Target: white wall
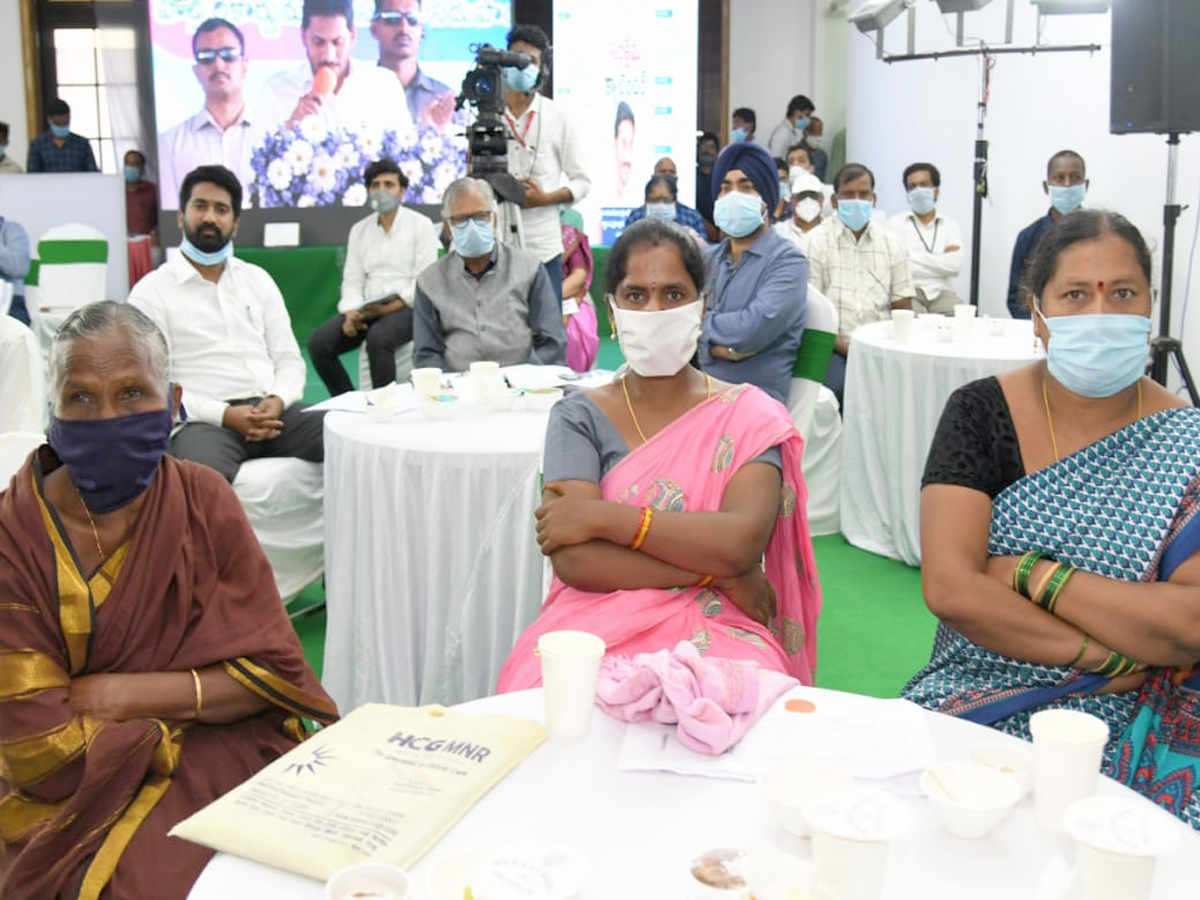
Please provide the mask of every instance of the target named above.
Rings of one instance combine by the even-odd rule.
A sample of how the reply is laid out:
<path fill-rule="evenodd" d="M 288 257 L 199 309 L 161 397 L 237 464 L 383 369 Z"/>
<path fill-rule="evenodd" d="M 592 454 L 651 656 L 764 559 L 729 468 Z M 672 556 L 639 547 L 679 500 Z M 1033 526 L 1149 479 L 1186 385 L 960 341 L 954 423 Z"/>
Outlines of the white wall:
<path fill-rule="evenodd" d="M 757 139 L 765 144 L 772 130 L 783 119 L 789 98 L 802 93 L 813 99 L 822 115 L 822 98 L 817 95 L 815 73 L 818 0 L 731 0 L 729 46 L 730 57 L 728 95 L 729 111 L 742 106 L 753 108 L 757 116 Z M 727 121 L 723 123 L 726 139 L 729 125 Z"/>
<path fill-rule="evenodd" d="M 1019 229 L 1046 212 L 1049 202 L 1041 190 L 1047 159 L 1056 151 L 1070 147 L 1085 156 L 1090 184 L 1087 205 L 1118 210 L 1137 224 L 1155 247 L 1161 242 L 1167 166 L 1166 138 L 1155 135 L 1109 135 L 1110 27 L 1109 16 L 1045 17 L 1042 44 L 1100 43 L 1105 47 L 1098 53 L 1054 53 L 995 57 L 985 136 L 990 144 L 990 198 L 984 206 L 982 233 L 981 312 L 1003 316 L 1012 244 Z M 893 213 L 905 209 L 901 175 L 904 165 L 921 158 L 935 163 L 943 173 L 940 209 L 959 221 L 968 237 L 972 219 L 971 188 L 975 118 L 980 66 L 975 58 L 886 64 L 875 59 L 874 40 L 853 30 L 850 36 L 848 80 L 848 159 L 869 165 L 877 175 L 878 205 Z M 1190 250 L 1200 208 L 1200 135 L 1183 136 L 1179 153 L 1177 202 L 1190 206 L 1180 218 L 1176 242 L 1172 332 L 1179 336 Z M 918 3 L 917 53 L 952 48 L 952 16 L 942 20 L 934 3 Z M 967 33 L 999 46 L 1003 39 L 1004 2 L 1000 1 L 967 17 Z M 1200 266 L 1196 268 L 1190 285 L 1194 310 L 1187 317 L 1183 338 L 1190 365 L 1200 370 Z M 1036 40 L 1037 16 L 1030 4 L 1017 2 L 1014 42 L 1025 47 Z M 893 53 L 905 52 L 905 23 L 901 17 L 887 29 L 887 49 Z M 966 292 L 969 270 L 965 264 L 959 287 Z"/>
<path fill-rule="evenodd" d="M 23 167 L 26 161 L 28 144 L 22 46 L 19 4 L 16 0 L 3 0 L 0 4 L 0 84 L 5 88 L 0 94 L 0 120 L 8 122 L 10 127 L 8 154 Z"/>

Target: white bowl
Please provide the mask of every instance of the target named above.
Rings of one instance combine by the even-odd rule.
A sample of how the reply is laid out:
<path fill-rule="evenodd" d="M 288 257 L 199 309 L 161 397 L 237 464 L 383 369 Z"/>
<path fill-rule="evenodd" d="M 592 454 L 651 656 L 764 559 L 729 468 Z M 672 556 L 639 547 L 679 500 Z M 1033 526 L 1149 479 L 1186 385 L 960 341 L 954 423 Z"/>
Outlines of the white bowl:
<path fill-rule="evenodd" d="M 802 806 L 820 792 L 828 789 L 851 786 L 854 780 L 833 768 L 823 764 L 799 761 L 777 763 L 767 768 L 760 776 L 757 783 L 759 793 L 767 800 L 783 828 L 791 834 L 804 838 L 810 835 L 810 828 Z"/>
<path fill-rule="evenodd" d="M 350 898 L 371 897 L 381 900 L 404 900 L 410 896 L 410 878 L 404 870 L 387 863 L 368 861 L 349 866 L 338 871 L 327 881 L 325 893 L 327 900 L 350 900 Z"/>
<path fill-rule="evenodd" d="M 563 389 L 553 388 L 543 388 L 541 389 L 529 390 L 525 392 L 526 407 L 527 411 L 538 411 L 542 412 L 549 411 L 554 404 L 561 400 L 564 394 Z"/>
<path fill-rule="evenodd" d="M 378 423 L 387 423 L 394 419 L 397 411 L 397 406 L 393 403 L 388 403 L 376 404 L 368 403 L 366 407 L 366 413 L 370 421 Z"/>
<path fill-rule="evenodd" d="M 483 399 L 483 405 L 490 410 L 500 412 L 511 410 L 515 402 L 519 392 L 510 388 L 505 388 L 498 391 L 492 391 L 486 394 Z"/>
<path fill-rule="evenodd" d="M 1033 783 L 1033 753 L 1030 747 L 1015 743 L 1005 743 L 995 742 L 974 745 L 967 751 L 970 761 L 987 766 L 1015 778 L 1021 790 L 1022 799 L 1031 791 Z"/>
<path fill-rule="evenodd" d="M 461 402 L 457 398 L 444 396 L 439 398 L 425 400 L 420 403 L 420 409 L 425 418 L 436 421 L 444 421 L 458 417 Z"/>
<path fill-rule="evenodd" d="M 1021 797 L 1020 785 L 1012 776 L 975 762 L 943 762 L 930 767 L 923 772 L 920 779 L 920 785 L 943 824 L 951 833 L 964 838 L 976 839 L 984 837 L 996 828 L 1008 815 Z"/>

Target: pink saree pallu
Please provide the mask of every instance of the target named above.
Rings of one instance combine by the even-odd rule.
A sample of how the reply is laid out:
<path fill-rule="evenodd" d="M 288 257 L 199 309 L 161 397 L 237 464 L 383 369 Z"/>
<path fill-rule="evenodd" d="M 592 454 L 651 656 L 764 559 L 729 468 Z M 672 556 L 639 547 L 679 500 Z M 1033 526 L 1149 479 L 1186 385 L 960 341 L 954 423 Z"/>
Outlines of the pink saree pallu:
<path fill-rule="evenodd" d="M 718 512 L 726 488 L 740 467 L 775 445 L 782 450 L 783 477 L 778 516 L 765 553 L 765 572 L 778 595 L 778 612 L 770 627 L 758 624 L 716 588 L 638 589 L 598 593 L 567 586 L 556 576 L 538 619 L 522 634 L 500 673 L 496 689 L 501 692 L 540 686 L 540 664 L 535 652 L 538 636 L 549 631 L 578 628 L 604 638 L 609 656 L 626 656 L 672 648 L 681 640 L 690 641 L 703 656 L 756 661 L 765 668 L 786 673 L 811 685 L 816 664 L 816 624 L 822 601 L 806 514 L 806 490 L 801 473 L 802 442 L 783 406 L 760 391 L 741 385 L 704 401 L 627 455 L 601 479 L 601 499 L 673 512 Z"/>

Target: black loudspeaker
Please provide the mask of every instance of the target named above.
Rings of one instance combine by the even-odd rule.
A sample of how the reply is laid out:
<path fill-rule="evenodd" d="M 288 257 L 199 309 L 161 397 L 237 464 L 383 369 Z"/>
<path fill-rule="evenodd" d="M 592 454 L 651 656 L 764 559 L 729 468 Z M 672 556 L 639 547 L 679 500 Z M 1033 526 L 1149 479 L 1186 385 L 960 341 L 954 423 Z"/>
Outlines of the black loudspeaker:
<path fill-rule="evenodd" d="M 1186 133 L 1200 130 L 1200 0 L 1113 0 L 1112 11 L 1110 132 L 1116 134 L 1143 132 L 1156 133 Z"/>

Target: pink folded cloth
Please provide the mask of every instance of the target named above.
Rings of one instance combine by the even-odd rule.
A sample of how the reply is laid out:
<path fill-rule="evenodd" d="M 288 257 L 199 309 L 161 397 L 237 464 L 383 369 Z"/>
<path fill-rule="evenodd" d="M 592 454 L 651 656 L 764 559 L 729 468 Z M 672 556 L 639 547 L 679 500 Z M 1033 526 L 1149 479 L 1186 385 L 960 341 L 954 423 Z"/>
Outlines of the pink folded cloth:
<path fill-rule="evenodd" d="M 800 682 L 781 672 L 761 669 L 755 661 L 701 657 L 694 644 L 683 640 L 672 650 L 638 654 L 632 658 L 611 655 L 602 661 L 597 690 L 597 702 L 604 711 L 615 718 L 630 722 L 653 721 L 678 725 L 677 738 L 684 746 L 701 753 L 717 756 L 732 747 L 783 693 Z"/>

